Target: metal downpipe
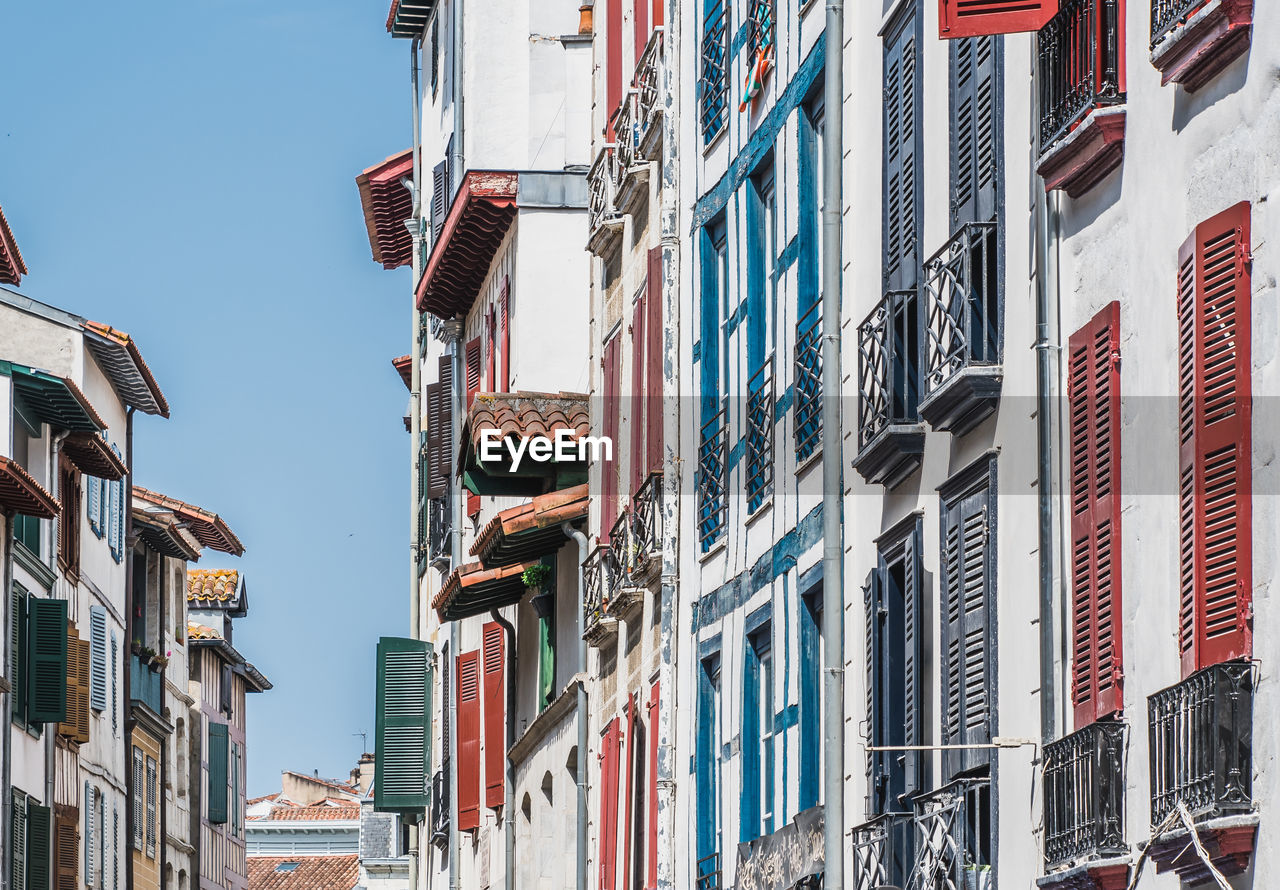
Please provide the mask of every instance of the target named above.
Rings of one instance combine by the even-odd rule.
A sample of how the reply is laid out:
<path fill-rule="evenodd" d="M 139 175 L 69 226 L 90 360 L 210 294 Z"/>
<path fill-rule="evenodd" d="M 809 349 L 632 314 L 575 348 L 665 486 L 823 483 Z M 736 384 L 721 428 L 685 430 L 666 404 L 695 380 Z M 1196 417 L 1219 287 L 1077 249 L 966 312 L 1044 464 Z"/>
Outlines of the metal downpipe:
<path fill-rule="evenodd" d="M 586 535 L 566 522 L 561 525 L 562 532 L 578 544 L 578 600 L 577 604 L 578 624 L 578 651 L 577 738 L 578 753 L 576 762 L 577 808 L 576 890 L 587 890 L 588 826 L 586 774 L 588 761 L 589 732 L 588 719 L 588 700 L 585 680 L 588 649 L 585 637 L 584 580 L 583 564 L 588 557 L 590 544 Z"/>
<path fill-rule="evenodd" d="M 822 218 L 823 257 L 822 278 L 823 329 L 822 348 L 823 606 L 824 664 L 824 762 L 823 785 L 824 823 L 824 890 L 843 890 L 844 855 L 843 844 L 844 709 L 843 646 L 842 505 L 843 483 L 841 449 L 840 385 L 841 375 L 841 283 L 842 199 L 841 176 L 843 114 L 843 0 L 827 0 L 825 32 L 826 45 L 824 91 L 826 133 L 823 145 L 824 188 Z"/>
<path fill-rule="evenodd" d="M 518 658 L 515 626 L 502 615 L 499 609 L 494 608 L 490 613 L 493 620 L 502 627 L 506 635 L 507 663 L 505 681 L 506 703 L 505 747 L 508 752 L 514 743 L 516 734 L 515 728 L 517 700 L 515 679 L 518 673 Z M 504 841 L 505 853 L 504 890 L 513 890 L 515 883 L 515 765 L 504 753 L 505 773 Z"/>

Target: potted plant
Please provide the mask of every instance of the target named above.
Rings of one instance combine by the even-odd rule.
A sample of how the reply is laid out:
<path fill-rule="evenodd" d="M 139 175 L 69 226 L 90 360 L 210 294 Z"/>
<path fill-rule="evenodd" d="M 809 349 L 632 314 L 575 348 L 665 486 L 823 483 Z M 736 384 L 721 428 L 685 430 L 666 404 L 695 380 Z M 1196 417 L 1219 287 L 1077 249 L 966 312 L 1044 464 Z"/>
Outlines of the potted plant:
<path fill-rule="evenodd" d="M 136 639 L 131 642 L 131 653 L 136 657 L 142 658 L 144 648 L 142 642 Z"/>
<path fill-rule="evenodd" d="M 539 563 L 524 570 L 522 574 L 522 581 L 527 589 L 535 593 L 530 602 L 538 618 L 548 618 L 552 613 L 554 602 L 554 596 L 545 589 L 551 577 L 551 568 L 545 564 Z"/>

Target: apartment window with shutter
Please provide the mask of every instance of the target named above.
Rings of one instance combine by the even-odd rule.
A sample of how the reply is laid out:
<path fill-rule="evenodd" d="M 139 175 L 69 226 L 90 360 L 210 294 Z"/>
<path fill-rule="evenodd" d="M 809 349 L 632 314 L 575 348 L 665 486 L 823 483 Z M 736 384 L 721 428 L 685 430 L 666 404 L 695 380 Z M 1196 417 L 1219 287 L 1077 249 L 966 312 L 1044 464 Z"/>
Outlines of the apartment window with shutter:
<path fill-rule="evenodd" d="M 458 817 L 460 831 L 479 828 L 480 784 L 481 693 L 480 664 L 480 651 L 474 650 L 460 655 L 457 660 L 457 745 Z"/>
<path fill-rule="evenodd" d="M 423 808 L 428 805 L 431 729 L 431 650 L 425 641 L 385 637 L 378 642 L 375 729 L 375 769 L 374 804 L 377 811 L 404 811 Z"/>
<path fill-rule="evenodd" d="M 56 890 L 76 890 L 78 884 L 79 850 L 79 813 L 77 808 L 65 805 L 57 805 L 54 809 L 54 881 Z"/>
<path fill-rule="evenodd" d="M 1251 349 L 1251 206 L 1243 201 L 1200 224 L 1180 249 L 1178 271 L 1180 495 L 1180 604 L 1179 643 L 1183 676 L 1210 665 L 1252 656 Z"/>
<path fill-rule="evenodd" d="M 702 30 L 700 44 L 699 109 L 699 120 L 704 143 L 710 144 L 723 130 L 727 121 L 728 107 L 728 86 L 730 23 L 731 17 L 730 0 L 703 0 Z"/>
<path fill-rule="evenodd" d="M 91 657 L 90 702 L 92 708 L 100 712 L 106 709 L 108 705 L 107 671 L 108 663 L 106 612 L 102 606 L 90 606 L 90 637 Z"/>
<path fill-rule="evenodd" d="M 630 391 L 626 410 L 631 430 L 631 447 L 628 457 L 630 477 L 630 494 L 633 499 L 645 479 L 646 470 L 645 451 L 645 367 L 646 326 L 648 317 L 649 286 L 646 280 L 634 295 L 630 331 L 630 350 L 631 376 Z"/>
<path fill-rule="evenodd" d="M 606 94 L 605 92 L 606 135 L 609 142 L 614 141 L 613 118 L 621 103 L 623 95 L 623 0 L 608 0 L 604 10 L 606 19 L 605 60 Z"/>
<path fill-rule="evenodd" d="M 798 809 L 803 810 L 818 804 L 821 769 L 821 754 L 823 642 L 822 636 L 823 596 L 822 583 L 820 579 L 803 594 L 798 610 L 799 684 L 798 721 L 799 725 L 799 792 Z"/>
<path fill-rule="evenodd" d="M 656 890 L 658 883 L 658 787 L 657 783 L 658 767 L 659 711 L 661 698 L 659 681 L 655 679 L 651 686 L 646 723 L 648 744 L 647 817 L 647 833 L 645 842 L 646 856 L 646 877 L 643 884 L 637 882 L 636 887 L 644 886 L 645 890 Z"/>
<path fill-rule="evenodd" d="M 952 478 L 939 489 L 941 501 L 941 541 L 942 745 L 989 745 L 996 729 L 995 610 L 996 528 L 995 517 L 996 457 L 985 456 Z M 990 749 L 967 749 L 943 751 L 944 781 L 950 781 L 959 773 L 991 763 Z"/>
<path fill-rule="evenodd" d="M 89 739 L 90 727 L 91 645 L 89 640 L 81 639 L 78 630 L 72 625 L 67 628 L 66 688 L 65 717 L 58 724 L 58 734 L 78 743 L 86 743 Z"/>
<path fill-rule="evenodd" d="M 697 466 L 695 472 L 700 552 L 706 553 L 723 537 L 727 520 L 728 443 L 727 410 L 721 399 L 727 374 L 725 335 L 722 318 L 728 304 L 731 273 L 728 257 L 726 221 L 722 218 L 703 228 L 700 243 L 699 337 L 696 358 L 699 364 L 699 415 L 701 423 Z"/>
<path fill-rule="evenodd" d="M 132 747 L 132 783 L 131 794 L 132 830 L 132 841 L 134 849 L 140 851 L 144 849 L 145 778 L 145 757 L 141 749 L 137 746 Z"/>
<path fill-rule="evenodd" d="M 110 699 L 109 704 L 113 737 L 118 731 L 118 676 L 119 672 L 118 641 L 115 633 L 113 630 L 110 636 Z"/>
<path fill-rule="evenodd" d="M 697 675 L 698 689 L 695 763 L 696 801 L 696 872 L 699 877 L 719 870 L 718 858 L 720 850 L 718 794 L 719 788 L 721 657 L 718 650 L 702 655 Z"/>
<path fill-rule="evenodd" d="M 147 858 L 156 858 L 157 828 L 158 773 L 156 760 L 148 755 L 146 762 L 146 852 Z"/>
<path fill-rule="evenodd" d="M 124 480 L 105 483 L 107 490 L 104 498 L 105 514 L 104 519 L 106 523 L 109 548 L 114 562 L 119 563 L 124 559 L 124 537 L 125 523 L 124 512 L 126 508 L 124 493 Z M 122 456 L 119 448 L 113 444 L 111 449 L 118 459 Z"/>
<path fill-rule="evenodd" d="M 28 890 L 26 859 L 28 839 L 28 810 L 27 795 L 16 789 L 12 789 L 9 825 L 9 843 L 11 852 L 10 875 L 10 890 Z"/>
<path fill-rule="evenodd" d="M 878 563 L 864 591 L 866 632 L 867 718 L 869 741 L 872 746 L 901 746 L 926 744 L 924 694 L 926 679 L 923 675 L 925 635 L 922 555 L 923 519 L 916 514 L 887 533 L 878 541 Z M 872 752 L 868 757 L 872 813 L 878 814 L 912 812 L 910 796 L 926 787 L 924 776 L 927 757 L 917 752 Z"/>
<path fill-rule="evenodd" d="M 30 728 L 43 723 L 60 723 L 67 720 L 72 698 L 68 684 L 69 666 L 74 660 L 68 646 L 68 605 L 66 601 L 41 598 L 27 594 L 15 585 L 15 604 L 15 618 L 14 625 L 20 626 L 14 638 L 21 683 L 13 698 L 22 704 L 22 721 Z"/>
<path fill-rule="evenodd" d="M 90 528 L 94 535 L 100 539 L 104 533 L 104 527 L 100 514 L 102 501 L 103 481 L 96 477 L 89 476 L 84 478 L 84 484 L 86 500 L 86 512 Z"/>
<path fill-rule="evenodd" d="M 773 831 L 774 764 L 774 667 L 771 625 L 766 609 L 764 620 L 748 633 L 745 650 L 742 727 L 742 801 L 740 823 L 740 841 L 746 842 Z M 762 619 L 748 620 L 749 627 Z"/>
<path fill-rule="evenodd" d="M 503 627 L 496 622 L 488 622 L 483 627 L 483 694 L 486 806 L 491 808 L 500 807 L 503 802 L 503 788 L 506 760 L 506 688 L 505 643 Z"/>
<path fill-rule="evenodd" d="M 644 424 L 646 428 L 647 446 L 646 470 L 651 473 L 662 471 L 664 442 L 663 395 L 664 372 L 663 367 L 663 290 L 662 286 L 663 270 L 662 247 L 654 247 L 649 251 L 648 260 L 646 306 L 645 381 Z"/>
<path fill-rule="evenodd" d="M 1119 302 L 1114 300 L 1068 339 L 1068 381 L 1072 584 L 1072 696 L 1076 729 L 1123 709 L 1122 656 L 1120 461 Z"/>
<path fill-rule="evenodd" d="M 81 473 L 64 454 L 59 454 L 59 494 L 62 504 L 62 510 L 57 519 L 58 543 L 58 566 L 73 581 L 79 577 L 80 565 L 81 481 Z"/>
<path fill-rule="evenodd" d="M 96 887 L 96 866 L 94 845 L 96 840 L 95 817 L 97 812 L 96 805 L 96 789 L 87 781 L 84 787 L 84 861 L 85 886 Z"/>

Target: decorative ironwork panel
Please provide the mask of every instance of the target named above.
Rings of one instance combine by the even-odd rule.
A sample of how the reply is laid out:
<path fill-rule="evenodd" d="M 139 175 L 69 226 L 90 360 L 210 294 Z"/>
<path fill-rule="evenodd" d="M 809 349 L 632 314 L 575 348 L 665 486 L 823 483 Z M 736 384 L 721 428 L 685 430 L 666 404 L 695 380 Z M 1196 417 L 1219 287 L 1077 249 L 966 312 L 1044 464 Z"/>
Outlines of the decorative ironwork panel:
<path fill-rule="evenodd" d="M 887 886 L 905 886 L 913 861 L 915 824 L 911 813 L 888 813 L 876 817 L 852 830 L 853 890 L 875 890 Z"/>
<path fill-rule="evenodd" d="M 859 446 L 864 448 L 893 423 L 916 423 L 919 385 L 919 339 L 918 298 L 914 290 L 888 292 L 858 329 L 859 386 Z"/>
<path fill-rule="evenodd" d="M 697 869 L 696 886 L 697 890 L 721 890 L 721 870 L 720 855 L 716 853 L 697 861 Z"/>
<path fill-rule="evenodd" d="M 614 146 L 610 144 L 603 147 L 587 175 L 588 201 L 588 214 L 589 232 L 594 233 L 598 227 L 615 215 L 613 200 L 613 164 Z"/>
<path fill-rule="evenodd" d="M 728 415 L 726 405 L 702 425 L 698 455 L 697 487 L 698 499 L 698 531 L 701 552 L 706 553 L 724 533 L 727 516 Z"/>
<path fill-rule="evenodd" d="M 937 390 L 964 368 L 980 364 L 992 365 L 1000 362 L 1001 291 L 997 266 L 998 227 L 995 222 L 963 224 L 939 252 L 925 263 L 926 331 L 924 386 L 926 396 Z"/>
<path fill-rule="evenodd" d="M 653 128 L 659 125 L 659 120 L 663 112 L 663 106 L 660 98 L 662 70 L 664 59 L 663 49 L 664 41 L 664 30 L 660 27 L 654 30 L 637 64 L 636 81 L 637 122 L 639 142 L 642 146 Z M 655 161 L 659 158 L 640 156 L 641 161 Z"/>
<path fill-rule="evenodd" d="M 1254 669 L 1250 663 L 1236 662 L 1211 666 L 1195 673 L 1177 685 L 1148 697 L 1151 799 L 1151 824 L 1156 827 L 1181 801 L 1197 820 L 1252 810 L 1252 720 Z"/>
<path fill-rule="evenodd" d="M 755 513 L 773 491 L 774 473 L 774 458 L 773 451 L 776 416 L 773 357 L 769 356 L 748 382 L 746 455 L 747 461 L 747 487 L 748 513 Z"/>
<path fill-rule="evenodd" d="M 603 545 L 594 549 L 583 564 L 583 594 L 584 626 L 588 631 L 597 624 L 605 615 L 619 578 L 619 567 L 611 546 Z"/>
<path fill-rule="evenodd" d="M 1197 12 L 1207 4 L 1208 0 L 1151 0 L 1151 48 L 1154 49 L 1169 33 L 1182 26 Z"/>
<path fill-rule="evenodd" d="M 432 781 L 431 800 L 431 841 L 441 848 L 449 839 L 450 809 L 449 784 L 448 779 L 449 761 L 446 757 L 442 764 L 442 768 L 434 774 Z"/>
<path fill-rule="evenodd" d="M 751 49 L 753 55 L 762 50 L 767 52 L 773 47 L 775 36 L 775 0 L 751 0 L 749 21 L 752 29 Z"/>
<path fill-rule="evenodd" d="M 627 90 L 618 108 L 613 115 L 613 125 L 615 137 L 613 180 L 615 195 L 621 187 L 623 180 L 636 162 L 636 153 L 638 138 L 636 119 L 636 91 Z"/>
<path fill-rule="evenodd" d="M 1040 93 L 1040 144 L 1042 152 L 1073 129 L 1095 108 L 1122 103 L 1126 96 L 1120 89 L 1119 73 L 1122 49 L 1118 37 L 1118 0 L 1062 0 L 1058 13 L 1037 35 Z"/>
<path fill-rule="evenodd" d="M 908 890 L 995 890 L 990 852 L 994 827 L 991 816 L 990 782 L 988 778 L 961 779 L 925 796 L 917 798 L 915 820 L 917 845 L 912 873 L 907 885 Z"/>
<path fill-rule="evenodd" d="M 726 0 L 706 0 L 701 45 L 701 72 L 699 84 L 699 119 L 704 141 L 709 142 L 721 132 L 727 122 L 728 104 L 728 9 Z"/>
<path fill-rule="evenodd" d="M 429 534 L 427 552 L 428 559 L 433 563 L 451 558 L 450 538 L 452 517 L 450 507 L 450 499 L 446 497 L 431 499 L 428 503 L 428 520 Z"/>
<path fill-rule="evenodd" d="M 651 473 L 634 496 L 630 513 L 631 519 L 631 538 L 636 571 L 643 571 L 655 560 L 660 559 L 662 545 L 663 523 L 663 511 L 662 473 Z"/>
<path fill-rule="evenodd" d="M 820 443 L 822 431 L 821 399 L 822 395 L 822 305 L 820 300 L 804 314 L 798 322 L 795 349 L 795 383 L 794 387 L 795 415 L 794 435 L 797 460 L 804 461 L 816 451 Z"/>
<path fill-rule="evenodd" d="M 1128 728 L 1123 722 L 1095 722 L 1074 733 L 1045 746 L 1043 774 L 1044 792 L 1045 860 L 1051 866 L 1080 858 L 1125 854 L 1128 849 L 1124 839 L 1125 756 Z"/>

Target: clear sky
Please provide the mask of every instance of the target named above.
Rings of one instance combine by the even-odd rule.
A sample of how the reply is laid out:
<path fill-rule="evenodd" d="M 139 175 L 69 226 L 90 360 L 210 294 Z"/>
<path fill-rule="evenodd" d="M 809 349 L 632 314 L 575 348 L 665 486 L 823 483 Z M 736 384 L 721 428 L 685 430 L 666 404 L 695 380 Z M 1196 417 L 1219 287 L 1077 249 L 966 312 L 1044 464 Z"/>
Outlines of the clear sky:
<path fill-rule="evenodd" d="M 404 635 L 408 625 L 408 440 L 401 421 L 408 397 L 389 360 L 409 351 L 409 271 L 386 272 L 372 262 L 354 178 L 364 168 L 410 145 L 409 45 L 384 32 L 388 0 L 140 0 L 126 3 L 15 1 L 0 12 L 0 201 L 31 272 L 20 289 L 32 297 L 134 334 L 173 409 L 170 421 L 140 415 L 135 425 L 136 482 L 222 514 L 247 546 L 242 560 L 207 550 L 200 567 L 236 567 L 246 573 L 251 613 L 236 623 L 235 644 L 276 686 L 249 702 L 249 794 L 276 789 L 282 768 L 343 777 L 361 752 L 361 730 L 373 745 L 374 646 L 379 634 Z"/>

